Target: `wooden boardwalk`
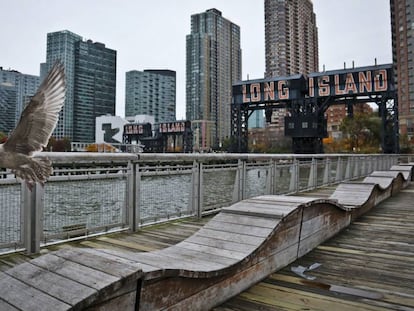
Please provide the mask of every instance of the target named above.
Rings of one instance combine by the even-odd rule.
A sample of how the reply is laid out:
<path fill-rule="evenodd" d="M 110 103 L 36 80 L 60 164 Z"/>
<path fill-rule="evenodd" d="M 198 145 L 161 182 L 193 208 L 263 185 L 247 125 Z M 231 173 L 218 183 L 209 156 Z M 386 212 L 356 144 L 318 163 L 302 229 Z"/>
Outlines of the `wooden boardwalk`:
<path fill-rule="evenodd" d="M 414 237 L 414 217 L 413 213 L 414 185 L 412 184 L 395 197 L 390 198 L 363 216 L 342 232 L 300 259 L 220 306 L 213 309 L 217 311 L 245 310 L 414 310 Z M 82 241 L 58 245 L 42 250 L 42 254 L 55 250 L 71 247 L 86 247 L 143 252 L 161 249 L 175 244 L 190 236 L 208 221 L 209 217 L 201 220 L 188 219 L 146 228 L 135 234 L 118 234 Z M 33 258 L 20 254 L 0 256 L 0 272 Z M 308 267 L 316 262 L 322 265 L 315 270 L 303 272 L 305 277 L 316 277 L 312 280 L 299 276 L 291 271 L 291 267 L 303 266 Z M 325 188 L 312 193 L 306 193 L 302 195 L 328 197 L 334 188 Z"/>
<path fill-rule="evenodd" d="M 321 245 L 300 259 L 220 306 L 213 310 L 218 311 L 243 310 L 403 310 L 414 310 L 414 183 L 395 196 L 388 199 L 358 219 L 339 234 Z M 311 271 L 304 272 L 304 277 L 291 272 L 291 268 L 300 266 L 309 267 L 317 262 L 322 265 Z M 312 197 L 318 194 L 312 192 Z M 321 194 L 330 192 L 325 190 Z"/>

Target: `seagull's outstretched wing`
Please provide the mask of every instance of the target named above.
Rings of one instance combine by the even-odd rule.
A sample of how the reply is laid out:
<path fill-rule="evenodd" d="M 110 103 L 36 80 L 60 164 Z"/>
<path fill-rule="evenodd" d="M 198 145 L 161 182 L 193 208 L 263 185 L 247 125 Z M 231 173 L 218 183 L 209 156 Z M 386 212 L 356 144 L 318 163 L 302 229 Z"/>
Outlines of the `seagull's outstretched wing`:
<path fill-rule="evenodd" d="M 37 92 L 24 109 L 16 127 L 7 141 L 3 146 L 5 151 L 22 153 L 30 156 L 34 151 L 40 151 L 46 146 L 51 135 L 57 123 L 59 117 L 59 113 L 64 103 L 65 97 L 65 83 L 64 66 L 59 62 L 57 62 L 42 83 Z"/>

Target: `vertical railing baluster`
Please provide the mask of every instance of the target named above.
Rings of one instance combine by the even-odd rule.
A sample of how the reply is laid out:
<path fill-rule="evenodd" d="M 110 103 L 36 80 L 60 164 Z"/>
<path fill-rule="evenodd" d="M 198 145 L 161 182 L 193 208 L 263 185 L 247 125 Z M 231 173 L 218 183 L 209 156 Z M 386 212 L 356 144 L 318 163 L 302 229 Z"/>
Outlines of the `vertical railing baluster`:
<path fill-rule="evenodd" d="M 342 161 L 343 162 L 341 157 L 338 157 L 337 162 L 337 169 L 336 171 L 335 182 L 339 182 L 342 181 L 342 177 L 343 165 Z"/>
<path fill-rule="evenodd" d="M 358 178 L 360 177 L 359 166 L 360 162 L 359 164 L 359 155 L 358 157 L 354 157 L 353 159 L 354 161 L 352 162 L 354 162 L 352 178 Z"/>
<path fill-rule="evenodd" d="M 204 191 L 203 182 L 203 164 L 204 163 L 200 162 L 198 168 L 199 166 L 199 175 L 198 173 L 199 179 L 199 200 L 198 204 L 197 217 L 200 218 L 202 217 L 204 202 L 203 189 Z"/>
<path fill-rule="evenodd" d="M 347 160 L 346 168 L 345 173 L 344 179 L 346 180 L 350 180 L 351 178 L 351 172 L 352 158 L 350 155 Z"/>
<path fill-rule="evenodd" d="M 27 254 L 35 254 L 40 252 L 40 243 L 43 233 L 43 214 L 44 192 L 44 186 L 42 186 L 37 183 L 34 184 L 32 189 L 30 190 L 24 182 L 22 185 L 22 193 L 23 197 L 22 202 L 23 206 L 22 210 L 24 215 L 23 218 L 23 243 Z"/>
<path fill-rule="evenodd" d="M 243 165 L 241 160 L 239 158 L 237 166 L 235 179 L 234 183 L 234 187 L 232 199 L 232 203 L 235 203 L 241 201 L 242 196 L 241 191 L 242 193 L 241 177 L 242 179 L 242 167 Z"/>
<path fill-rule="evenodd" d="M 269 195 L 274 193 L 273 192 L 272 187 L 273 189 L 273 161 L 269 159 L 269 163 L 266 170 L 266 177 L 265 186 L 266 184 L 265 194 Z"/>
<path fill-rule="evenodd" d="M 309 189 L 313 189 L 316 188 L 317 172 L 317 163 L 315 158 L 312 158 L 312 160 L 309 173 L 308 182 L 308 187 Z"/>
<path fill-rule="evenodd" d="M 290 172 L 291 170 L 291 177 L 290 181 L 289 192 L 296 192 L 298 191 L 299 177 L 299 163 L 297 159 L 294 159 L 291 165 Z"/>
<path fill-rule="evenodd" d="M 331 162 L 330 158 L 326 157 L 324 161 L 325 163 L 324 172 L 323 181 L 323 185 L 329 185 L 331 181 L 330 175 L 331 169 Z"/>
<path fill-rule="evenodd" d="M 193 161 L 192 174 L 192 178 L 191 185 L 192 183 L 191 196 L 191 209 L 196 216 L 197 217 L 201 217 L 200 204 L 200 164 L 198 161 L 194 160 Z"/>
<path fill-rule="evenodd" d="M 125 215 L 125 222 L 128 226 L 130 232 L 135 232 L 139 229 L 141 222 L 141 207 L 140 196 L 141 180 L 139 168 L 139 163 L 128 162 L 127 175 L 127 195 L 128 193 Z"/>

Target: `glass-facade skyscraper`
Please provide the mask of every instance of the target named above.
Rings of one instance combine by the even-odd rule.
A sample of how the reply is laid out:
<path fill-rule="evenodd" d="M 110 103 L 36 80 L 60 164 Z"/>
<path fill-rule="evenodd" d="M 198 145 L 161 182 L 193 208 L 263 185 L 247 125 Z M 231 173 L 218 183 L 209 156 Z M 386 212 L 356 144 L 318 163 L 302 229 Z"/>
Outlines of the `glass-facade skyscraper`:
<path fill-rule="evenodd" d="M 396 80 L 398 92 L 398 107 L 400 134 L 407 135 L 410 140 L 414 138 L 414 0 L 390 0 L 391 12 L 392 47 L 394 68 L 396 76 Z"/>
<path fill-rule="evenodd" d="M 241 80 L 242 74 L 240 39 L 240 27 L 223 17 L 221 12 L 216 9 L 210 9 L 205 12 L 191 16 L 191 32 L 186 38 L 186 119 L 192 121 L 194 136 L 194 148 L 201 151 L 219 147 L 225 139 L 230 137 L 231 119 L 232 84 Z"/>
<path fill-rule="evenodd" d="M 85 142 L 95 142 L 95 137 L 96 117 L 109 114 L 114 116 L 115 112 L 116 82 L 116 51 L 106 48 L 103 43 L 89 41 L 79 41 L 75 43 L 75 73 L 74 90 L 73 133 L 74 141 Z"/>
<path fill-rule="evenodd" d="M 98 42 L 94 43 L 91 40 L 83 41 L 82 37 L 67 30 L 47 34 L 47 42 L 46 65 L 42 65 L 42 72 L 49 70 L 57 60 L 61 61 L 65 67 L 66 83 L 66 94 L 65 103 L 59 118 L 57 126 L 53 134 L 57 138 L 67 137 L 73 141 L 88 142 L 94 142 L 95 138 L 95 120 L 97 116 L 108 114 L 115 115 L 115 109 L 116 61 L 116 51 L 106 48 L 104 44 Z"/>
<path fill-rule="evenodd" d="M 40 84 L 40 80 L 39 76 L 23 74 L 15 70 L 5 70 L 0 67 L 0 83 L 3 87 L 3 93 L 0 99 L 1 115 L 1 119 L 7 119 L 6 123 L 10 125 L 11 129 L 5 129 L 0 127 L 0 131 L 6 132 L 14 128 L 19 119 L 25 105 L 36 92 Z M 11 98 L 15 98 L 11 103 Z M 6 110 L 7 112 L 7 117 L 5 116 Z M 13 96 L 9 95 L 14 92 Z M 7 102 L 7 109 L 6 108 L 6 100 Z"/>
<path fill-rule="evenodd" d="M 136 115 L 149 115 L 154 117 L 155 123 L 168 122 L 172 122 L 176 120 L 176 72 L 169 70 L 147 70 L 141 71 L 134 70 L 126 72 L 125 99 L 125 113 L 126 117 L 132 117 Z"/>

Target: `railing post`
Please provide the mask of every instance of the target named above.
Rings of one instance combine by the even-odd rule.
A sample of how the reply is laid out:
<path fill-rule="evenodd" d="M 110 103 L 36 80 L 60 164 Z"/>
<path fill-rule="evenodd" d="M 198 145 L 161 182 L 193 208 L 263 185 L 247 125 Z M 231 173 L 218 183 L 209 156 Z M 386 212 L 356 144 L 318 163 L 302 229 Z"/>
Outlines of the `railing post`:
<path fill-rule="evenodd" d="M 34 184 L 32 190 L 27 187 L 26 183 L 22 183 L 22 202 L 23 208 L 22 208 L 24 216 L 23 217 L 23 243 L 26 250 L 26 254 L 35 254 L 40 252 L 40 243 L 43 232 L 43 212 L 44 186 L 42 186 L 37 183 Z"/>
<path fill-rule="evenodd" d="M 291 170 L 291 177 L 290 181 L 289 192 L 297 192 L 298 190 L 298 186 L 299 172 L 298 168 L 299 164 L 297 159 L 294 159 L 291 165 L 290 172 Z"/>
<path fill-rule="evenodd" d="M 353 160 L 354 160 L 353 175 L 352 177 L 355 178 L 359 178 L 361 176 L 360 173 L 359 169 L 360 169 L 359 165 L 360 157 L 358 156 L 359 157 L 354 157 Z"/>
<path fill-rule="evenodd" d="M 277 164 L 275 160 L 272 160 L 271 169 L 271 190 L 270 194 L 274 195 L 277 194 Z"/>
<path fill-rule="evenodd" d="M 240 184 L 241 164 L 241 160 L 239 159 L 238 161 L 235 178 L 234 183 L 232 199 L 232 202 L 233 204 L 240 201 L 240 193 L 241 189 Z"/>
<path fill-rule="evenodd" d="M 331 169 L 331 162 L 330 158 L 325 158 L 325 164 L 323 180 L 323 184 L 325 185 L 329 185 L 331 181 L 330 175 Z"/>
<path fill-rule="evenodd" d="M 346 169 L 345 171 L 345 175 L 344 179 L 347 180 L 351 179 L 351 170 L 352 162 L 352 158 L 350 155 L 347 160 Z"/>
<path fill-rule="evenodd" d="M 125 214 L 125 223 L 129 226 L 129 231 L 133 232 L 137 231 L 140 225 L 140 183 L 139 168 L 139 164 L 135 164 L 130 161 L 128 164 L 127 175 L 127 202 Z"/>
<path fill-rule="evenodd" d="M 312 158 L 308 181 L 308 188 L 313 189 L 315 189 L 317 185 L 317 160 L 314 158 Z"/>
<path fill-rule="evenodd" d="M 201 161 L 199 164 L 199 175 L 198 173 L 199 179 L 199 200 L 197 213 L 197 217 L 200 218 L 202 217 L 203 207 L 203 168 L 203 164 Z"/>
<path fill-rule="evenodd" d="M 200 218 L 202 217 L 202 197 L 201 199 L 202 194 L 201 187 L 202 187 L 201 183 L 202 177 L 202 170 L 201 163 L 195 160 L 193 161 L 192 176 L 192 188 L 191 195 L 192 209 L 197 217 Z"/>
<path fill-rule="evenodd" d="M 244 194 L 244 180 L 245 166 L 244 162 L 240 158 L 238 161 L 234 186 L 233 197 L 233 203 L 239 202 L 239 201 L 243 200 Z"/>
<path fill-rule="evenodd" d="M 361 175 L 365 177 L 366 176 L 368 175 L 367 170 L 367 156 L 363 156 L 362 158 L 361 156 Z"/>
<path fill-rule="evenodd" d="M 273 160 L 271 160 L 270 159 L 268 168 L 266 171 L 266 187 L 265 194 L 269 194 L 267 195 L 273 194 Z"/>
<path fill-rule="evenodd" d="M 343 169 L 342 158 L 340 157 L 338 157 L 337 162 L 337 167 L 336 171 L 335 182 L 339 182 L 342 181 L 343 176 L 342 173 Z"/>

